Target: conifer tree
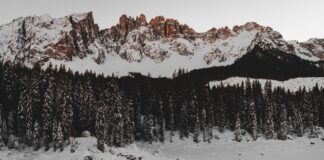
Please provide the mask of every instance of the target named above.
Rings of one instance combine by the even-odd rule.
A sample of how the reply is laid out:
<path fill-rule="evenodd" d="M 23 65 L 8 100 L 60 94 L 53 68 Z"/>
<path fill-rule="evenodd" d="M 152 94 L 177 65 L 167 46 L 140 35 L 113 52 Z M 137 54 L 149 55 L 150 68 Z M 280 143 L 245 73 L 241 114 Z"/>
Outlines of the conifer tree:
<path fill-rule="evenodd" d="M 42 144 L 41 140 L 41 136 L 39 123 L 36 121 L 34 124 L 33 140 L 33 150 L 36 151 L 40 149 L 41 147 L 41 142 Z"/>
<path fill-rule="evenodd" d="M 52 135 L 53 129 L 52 131 L 53 123 L 53 107 L 55 104 L 55 92 L 54 81 L 53 77 L 49 77 L 48 82 L 48 87 L 46 91 L 45 92 L 44 99 L 45 97 L 44 102 L 42 114 L 43 122 L 42 121 L 43 128 L 44 144 L 46 152 L 49 148 L 49 145 L 52 139 Z"/>
<path fill-rule="evenodd" d="M 144 140 L 149 142 L 152 143 L 153 139 L 153 116 L 151 115 L 144 115 L 143 118 L 143 138 Z"/>
<path fill-rule="evenodd" d="M 159 98 L 158 107 L 158 118 L 159 132 L 158 130 L 159 134 L 158 132 L 160 142 L 164 142 L 165 138 L 164 136 L 165 124 L 165 120 L 163 110 L 163 105 L 162 98 Z"/>
<path fill-rule="evenodd" d="M 4 133 L 3 128 L 2 111 L 2 105 L 0 102 L 0 152 L 3 146 L 4 146 L 3 139 L 3 131 Z"/>
<path fill-rule="evenodd" d="M 54 152 L 57 150 L 58 145 L 57 141 L 58 143 L 58 129 L 59 123 L 57 119 L 55 118 L 54 117 L 52 128 L 52 140 Z"/>
<path fill-rule="evenodd" d="M 107 113 L 108 105 L 106 99 L 108 98 L 109 94 L 109 92 L 107 86 L 102 86 L 102 88 L 104 88 L 99 94 L 98 105 L 96 108 L 96 131 L 97 143 L 97 147 L 100 151 L 104 152 L 105 148 L 105 140 L 107 135 L 106 134 L 106 129 L 107 123 L 110 123 L 110 121 L 108 121 L 109 117 L 105 115 L 107 115 Z M 110 143 L 109 145 L 111 145 Z"/>
<path fill-rule="evenodd" d="M 125 120 L 123 116 L 122 111 L 125 110 L 122 102 L 123 92 L 119 90 L 119 88 L 117 84 L 114 80 L 110 81 L 108 85 L 109 89 L 109 93 L 108 106 L 110 106 L 111 110 L 109 114 L 109 115 L 111 118 L 111 123 L 107 129 L 111 130 L 107 132 L 111 133 L 108 136 L 110 135 L 110 140 L 114 145 L 119 146 L 123 146 L 124 144 L 124 137 L 123 139 L 124 134 L 124 130 Z"/>
<path fill-rule="evenodd" d="M 33 98 L 31 94 L 31 92 L 29 92 L 29 88 L 26 87 L 21 94 L 19 99 L 18 110 L 18 119 L 19 125 L 20 135 L 22 138 L 24 143 L 30 146 L 32 143 L 32 135 L 33 119 L 32 121 L 33 115 L 33 104 L 32 100 Z"/>
<path fill-rule="evenodd" d="M 180 118 L 179 123 L 180 129 L 179 133 L 180 131 L 180 139 L 183 139 L 184 137 L 188 137 L 188 131 L 187 127 L 188 123 L 188 110 L 187 112 L 188 102 L 185 100 L 183 100 L 182 104 L 181 102 L 180 114 Z"/>
<path fill-rule="evenodd" d="M 287 139 L 288 126 L 287 123 L 287 111 L 285 106 L 284 105 L 280 105 L 281 107 L 279 118 L 280 124 L 280 129 L 278 135 L 278 139 L 285 140 Z"/>
<path fill-rule="evenodd" d="M 57 95 L 56 99 L 58 107 L 58 111 L 57 115 L 61 120 L 61 121 L 63 136 L 65 139 L 69 139 L 70 136 L 72 136 L 73 114 L 73 107 L 72 90 L 72 86 L 71 81 L 66 79 L 67 78 L 61 78 L 59 83 L 57 87 Z"/>
<path fill-rule="evenodd" d="M 224 130 L 226 126 L 226 122 L 225 109 L 225 105 L 223 100 L 223 96 L 221 94 L 219 101 L 218 108 L 219 106 L 218 117 L 218 123 L 220 132 L 224 132 Z"/>
<path fill-rule="evenodd" d="M 274 137 L 274 131 L 273 114 L 273 106 L 272 101 L 273 103 L 272 96 L 272 90 L 271 81 L 267 81 L 265 84 L 265 118 L 265 127 L 264 134 L 266 139 L 273 139 Z"/>
<path fill-rule="evenodd" d="M 134 141 L 134 132 L 135 128 L 134 123 L 134 117 L 133 119 L 134 112 L 132 107 L 133 103 L 131 99 L 129 100 L 124 99 L 125 105 L 124 103 L 125 109 L 126 109 L 124 113 L 125 127 L 125 134 L 124 139 L 125 137 L 125 143 L 128 144 L 133 143 Z"/>
<path fill-rule="evenodd" d="M 174 135 L 175 124 L 174 123 L 174 108 L 175 102 L 173 101 L 173 97 L 171 96 L 169 96 L 168 105 L 169 103 L 169 124 L 170 136 L 170 140 L 168 141 L 173 142 L 172 138 Z"/>
<path fill-rule="evenodd" d="M 194 132 L 193 139 L 195 143 L 201 142 L 199 140 L 200 123 L 199 120 L 199 116 L 198 112 L 196 112 L 195 117 L 194 128 Z"/>
<path fill-rule="evenodd" d="M 236 116 L 235 129 L 235 141 L 240 142 L 242 141 L 241 127 L 240 116 L 237 112 Z"/>
<path fill-rule="evenodd" d="M 202 110 L 201 116 L 202 114 L 201 122 L 202 120 L 201 124 L 202 124 L 201 128 L 203 132 L 203 141 L 205 142 L 210 140 L 208 136 L 209 136 L 208 133 L 207 117 L 206 111 L 204 107 Z"/>
<path fill-rule="evenodd" d="M 249 79 L 249 77 L 246 82 L 245 89 L 245 108 L 244 110 L 247 115 L 245 116 L 247 116 L 246 120 L 248 121 L 247 124 L 247 128 L 250 132 L 252 135 L 253 140 L 256 140 L 257 138 L 257 119 L 256 115 L 255 104 L 252 98 L 252 88 L 251 83 Z"/>
<path fill-rule="evenodd" d="M 57 129 L 56 133 L 57 131 L 57 138 L 56 136 L 57 140 L 56 140 L 57 142 L 57 147 L 61 150 L 59 151 L 63 151 L 64 147 L 64 139 L 62 127 L 61 122 L 58 122 Z"/>
<path fill-rule="evenodd" d="M 105 113 L 106 113 L 105 109 L 106 107 L 104 103 L 103 103 L 101 99 L 98 103 L 98 105 L 96 115 L 96 131 L 97 143 L 97 147 L 100 151 L 104 152 L 105 148 L 104 145 L 106 134 L 106 127 L 105 129 L 106 123 L 106 118 Z"/>

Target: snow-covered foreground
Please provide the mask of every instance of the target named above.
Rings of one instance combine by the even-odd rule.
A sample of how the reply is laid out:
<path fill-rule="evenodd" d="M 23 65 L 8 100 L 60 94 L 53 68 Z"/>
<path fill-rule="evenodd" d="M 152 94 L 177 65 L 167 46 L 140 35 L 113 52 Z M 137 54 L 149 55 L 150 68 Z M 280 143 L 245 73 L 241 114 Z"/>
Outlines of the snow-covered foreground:
<path fill-rule="evenodd" d="M 0 159 L 3 160 L 86 160 L 85 157 L 92 157 L 92 160 L 125 160 L 126 157 L 147 160 L 213 160 L 295 160 L 303 160 L 307 159 L 314 160 L 324 160 L 324 141 L 320 139 L 309 139 L 305 137 L 297 138 L 293 140 L 279 141 L 281 140 L 265 140 L 260 138 L 256 141 L 251 141 L 250 136 L 245 136 L 243 142 L 237 142 L 233 141 L 233 133 L 229 132 L 218 134 L 219 139 L 215 139 L 210 143 L 206 143 L 202 142 L 197 144 L 192 141 L 192 139 L 180 140 L 175 135 L 171 144 L 166 136 L 166 143 L 157 143 L 149 144 L 140 142 L 121 148 L 112 148 L 103 153 L 96 149 L 96 138 L 92 137 L 76 139 L 79 144 L 78 147 L 74 153 L 70 153 L 70 146 L 67 146 L 63 152 L 58 151 L 54 152 L 51 150 L 47 152 L 41 151 L 33 152 L 29 150 L 18 151 L 16 150 L 6 150 L 0 151 Z M 323 138 L 323 134 L 319 137 Z"/>
<path fill-rule="evenodd" d="M 298 90 L 300 87 L 304 87 L 304 85 L 307 90 L 310 89 L 312 89 L 317 83 L 319 87 L 324 87 L 324 77 L 308 77 L 306 78 L 295 78 L 284 81 L 271 80 L 272 84 L 272 88 L 278 87 L 282 87 L 286 89 L 294 92 Z M 221 83 L 225 86 L 229 85 L 233 86 L 234 85 L 241 84 L 241 82 L 246 82 L 247 78 L 243 77 L 233 77 L 220 81 L 213 81 L 209 82 L 209 86 L 211 87 L 215 86 L 219 86 L 222 84 Z M 263 88 L 265 84 L 265 82 L 269 79 L 256 79 L 250 78 L 250 81 L 258 80 L 261 84 Z"/>
<path fill-rule="evenodd" d="M 78 138 L 76 139 L 78 146 L 74 153 L 71 153 L 71 146 L 66 146 L 63 152 L 58 151 L 54 152 L 52 149 L 46 152 L 44 151 L 32 151 L 28 149 L 20 151 L 16 150 L 6 150 L 0 151 L 0 160 L 125 160 L 127 156 L 135 156 L 138 160 L 141 156 L 143 160 L 161 160 L 168 159 L 158 157 L 145 150 L 140 148 L 135 144 L 130 145 L 123 148 L 112 148 L 103 153 L 96 148 L 96 137 L 88 137 L 86 138 Z"/>
<path fill-rule="evenodd" d="M 197 144 L 191 141 L 179 141 L 171 143 L 163 144 L 154 144 L 145 146 L 149 148 L 154 148 L 154 150 L 159 150 L 161 155 L 165 156 L 170 159 L 189 160 L 303 160 L 307 159 L 316 160 L 324 160 L 324 142 L 320 139 L 309 139 L 305 137 L 297 138 L 293 140 L 288 140 L 284 141 L 278 140 L 267 140 L 260 138 L 256 141 L 246 140 L 239 142 L 233 141 L 233 136 L 226 136 L 229 134 L 220 135 L 221 138 L 218 140 L 214 140 L 210 143 L 201 143 Z"/>

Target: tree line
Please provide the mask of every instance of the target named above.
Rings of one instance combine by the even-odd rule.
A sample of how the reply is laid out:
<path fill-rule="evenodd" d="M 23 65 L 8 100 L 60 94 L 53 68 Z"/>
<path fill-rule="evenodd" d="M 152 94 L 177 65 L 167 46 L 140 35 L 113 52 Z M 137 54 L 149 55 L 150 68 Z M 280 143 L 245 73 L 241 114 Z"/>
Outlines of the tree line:
<path fill-rule="evenodd" d="M 302 136 L 306 134 L 310 137 L 318 137 L 317 127 L 324 127 L 324 87 L 316 85 L 313 89 L 300 88 L 296 93 L 279 87 L 272 87 L 271 81 L 267 81 L 263 88 L 259 81 L 247 81 L 234 86 L 215 86 L 211 87 L 203 83 L 195 83 L 185 80 L 162 78 L 152 78 L 139 75 L 134 72 L 131 76 L 119 78 L 112 76 L 107 77 L 89 72 L 82 74 L 68 70 L 62 66 L 57 68 L 50 65 L 46 70 L 42 70 L 39 65 L 29 68 L 8 63 L 1 63 L 0 68 L 0 144 L 13 148 L 16 142 L 32 147 L 36 150 L 43 148 L 47 150 L 51 148 L 63 150 L 65 143 L 69 143 L 69 137 L 76 137 L 81 135 L 82 131 L 89 130 L 98 140 L 98 148 L 103 151 L 105 143 L 109 146 L 123 146 L 138 140 L 149 142 L 160 141 L 172 141 L 172 137 L 179 135 L 181 139 L 192 137 L 195 142 L 209 142 L 214 138 L 213 129 L 218 129 L 219 131 L 230 130 L 234 132 L 235 141 L 241 141 L 244 134 L 249 134 L 256 141 L 261 135 L 268 139 L 277 139 L 284 140 L 292 136 Z"/>

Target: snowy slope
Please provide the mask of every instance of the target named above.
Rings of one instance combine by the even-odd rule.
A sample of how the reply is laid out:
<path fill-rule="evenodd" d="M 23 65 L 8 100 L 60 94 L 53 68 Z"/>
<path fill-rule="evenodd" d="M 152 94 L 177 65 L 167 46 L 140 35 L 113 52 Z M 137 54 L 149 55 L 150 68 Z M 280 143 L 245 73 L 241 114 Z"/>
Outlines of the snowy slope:
<path fill-rule="evenodd" d="M 305 137 L 294 138 L 294 140 L 288 140 L 284 141 L 278 140 L 267 140 L 260 138 L 256 141 L 251 141 L 250 136 L 244 136 L 242 142 L 233 141 L 233 133 L 229 131 L 225 131 L 223 134 L 214 129 L 213 134 L 218 136 L 221 139 L 213 139 L 211 143 L 201 142 L 197 144 L 191 139 L 180 140 L 177 134 L 172 138 L 173 142 L 169 143 L 169 137 L 166 137 L 166 142 L 164 143 L 156 142 L 152 144 L 138 142 L 122 148 L 110 148 L 104 153 L 96 149 L 96 138 L 92 137 L 82 138 L 77 138 L 78 146 L 74 153 L 70 152 L 70 146 L 66 146 L 64 152 L 50 150 L 46 152 L 42 151 L 31 151 L 30 149 L 20 150 L 22 151 L 4 149 L 0 151 L 0 159 L 3 160 L 81 160 L 87 160 L 83 158 L 89 156 L 94 160 L 126 160 L 126 157 L 136 157 L 136 160 L 157 160 L 195 160 L 199 159 L 206 160 L 212 160 L 216 159 L 227 160 L 237 159 L 246 160 L 303 160 L 307 159 L 316 160 L 322 160 L 324 157 L 324 142 L 320 139 L 309 139 Z M 315 143 L 312 146 L 311 142 Z"/>
<path fill-rule="evenodd" d="M 301 88 L 305 87 L 306 89 L 307 90 L 312 89 L 317 83 L 319 87 L 323 87 L 324 85 L 324 77 L 308 77 L 306 78 L 297 78 L 291 79 L 284 81 L 271 80 L 273 89 L 277 87 L 282 87 L 286 89 L 294 92 Z M 222 84 L 225 86 L 229 85 L 233 86 L 234 85 L 241 84 L 241 82 L 246 82 L 247 78 L 243 77 L 233 77 L 220 81 L 213 81 L 209 82 L 209 86 L 211 87 L 215 86 L 219 86 Z M 250 81 L 258 80 L 261 84 L 263 88 L 265 84 L 265 82 L 269 79 L 256 79 L 250 78 Z"/>
<path fill-rule="evenodd" d="M 58 151 L 55 152 L 51 149 L 46 152 L 41 150 L 39 151 L 33 151 L 30 149 L 20 150 L 22 151 L 14 150 L 9 150 L 5 149 L 0 151 L 0 159 L 3 160 L 90 160 L 83 158 L 88 156 L 94 158 L 91 160 L 126 160 L 125 155 L 131 155 L 138 158 L 142 156 L 142 160 L 169 160 L 160 156 L 155 156 L 151 153 L 146 150 L 142 149 L 135 144 L 130 145 L 123 148 L 110 148 L 110 151 L 103 152 L 99 151 L 96 147 L 96 137 L 88 137 L 86 138 L 77 138 L 76 140 L 78 144 L 78 147 L 73 154 L 70 151 L 71 146 L 67 146 L 62 152 Z"/>
<path fill-rule="evenodd" d="M 197 144 L 190 140 L 180 141 L 182 140 L 176 140 L 172 143 L 164 143 L 166 144 L 156 143 L 151 145 L 145 146 L 151 150 L 156 150 L 160 151 L 160 155 L 164 155 L 170 159 L 189 160 L 195 160 L 199 159 L 204 160 L 263 160 L 303 160 L 307 159 L 316 160 L 322 160 L 324 157 L 324 152 L 322 152 L 324 148 L 324 141 L 317 139 L 310 139 L 303 137 L 292 140 L 281 141 L 279 140 L 265 140 L 260 138 L 256 141 L 247 141 L 237 142 L 233 141 L 233 133 L 230 132 L 220 133 L 217 135 L 221 138 L 218 140 L 214 139 L 211 143 L 202 143 Z M 316 143 L 313 145 L 309 144 L 312 142 Z"/>

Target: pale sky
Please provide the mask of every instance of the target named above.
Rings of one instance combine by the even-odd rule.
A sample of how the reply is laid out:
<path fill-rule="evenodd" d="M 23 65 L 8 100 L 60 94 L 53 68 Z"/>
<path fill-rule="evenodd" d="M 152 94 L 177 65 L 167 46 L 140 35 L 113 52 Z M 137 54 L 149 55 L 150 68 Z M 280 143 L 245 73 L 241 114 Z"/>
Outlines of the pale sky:
<path fill-rule="evenodd" d="M 0 25 L 10 22 L 14 18 L 23 16 L 49 14 L 53 17 L 62 17 L 73 13 L 77 13 L 89 11 L 93 11 L 95 22 L 98 23 L 101 29 L 110 27 L 118 22 L 119 17 L 123 14 L 135 17 L 141 13 L 144 13 L 149 21 L 152 18 L 159 15 L 163 15 L 167 18 L 173 18 L 177 19 L 182 23 L 187 24 L 199 32 L 203 32 L 213 27 L 217 27 L 240 25 L 252 21 L 257 22 L 262 25 L 270 26 L 281 33 L 286 40 L 295 40 L 304 41 L 310 38 L 324 38 L 324 0 L 0 0 Z"/>

